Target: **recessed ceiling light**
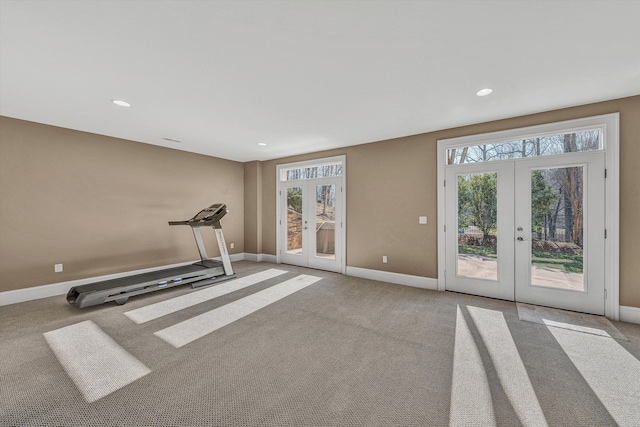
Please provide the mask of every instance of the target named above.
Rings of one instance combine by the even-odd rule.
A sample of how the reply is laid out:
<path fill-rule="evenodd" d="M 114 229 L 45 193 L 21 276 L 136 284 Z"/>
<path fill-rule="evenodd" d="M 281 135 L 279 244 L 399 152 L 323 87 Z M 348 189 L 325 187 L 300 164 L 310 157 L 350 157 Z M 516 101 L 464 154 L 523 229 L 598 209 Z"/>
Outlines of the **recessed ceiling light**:
<path fill-rule="evenodd" d="M 258 143 L 259 146 L 267 146 L 267 144 L 262 142 Z"/>
<path fill-rule="evenodd" d="M 494 91 L 490 88 L 485 88 L 480 90 L 475 94 L 478 96 L 485 96 L 490 94 Z"/>
<path fill-rule="evenodd" d="M 121 100 L 113 99 L 112 102 L 113 103 L 119 106 L 126 107 L 130 107 L 131 105 L 131 104 L 125 101 Z"/>

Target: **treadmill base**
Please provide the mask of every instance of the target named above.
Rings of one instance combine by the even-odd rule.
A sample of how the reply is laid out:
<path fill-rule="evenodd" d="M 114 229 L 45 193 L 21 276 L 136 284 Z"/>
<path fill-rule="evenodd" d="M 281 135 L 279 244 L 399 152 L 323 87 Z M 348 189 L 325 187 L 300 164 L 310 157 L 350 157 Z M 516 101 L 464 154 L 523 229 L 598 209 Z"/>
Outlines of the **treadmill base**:
<path fill-rule="evenodd" d="M 69 291 L 66 298 L 69 304 L 82 308 L 101 304 L 112 301 L 119 305 L 125 304 L 131 296 L 144 294 L 172 287 L 188 284 L 195 288 L 204 286 L 235 278 L 237 274 L 226 275 L 220 262 L 208 259 L 204 266 L 202 262 L 180 267 L 100 282 L 73 287 Z"/>

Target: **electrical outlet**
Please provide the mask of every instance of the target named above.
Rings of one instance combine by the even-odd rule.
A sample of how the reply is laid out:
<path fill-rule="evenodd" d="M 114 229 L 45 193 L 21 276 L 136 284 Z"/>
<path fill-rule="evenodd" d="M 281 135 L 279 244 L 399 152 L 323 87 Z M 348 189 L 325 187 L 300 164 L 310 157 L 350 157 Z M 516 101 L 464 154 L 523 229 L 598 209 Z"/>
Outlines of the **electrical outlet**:
<path fill-rule="evenodd" d="M 382 258 L 382 262 L 385 263 L 387 263 L 387 256 L 383 256 Z"/>
<path fill-rule="evenodd" d="M 57 272 L 62 272 L 63 270 L 63 264 L 55 264 L 54 267 L 54 272 L 59 273 Z"/>
<path fill-rule="evenodd" d="M 235 246 L 235 244 L 234 243 L 230 243 L 230 247 L 232 250 Z"/>
<path fill-rule="evenodd" d="M 427 224 L 427 216 L 419 216 L 419 224 Z"/>

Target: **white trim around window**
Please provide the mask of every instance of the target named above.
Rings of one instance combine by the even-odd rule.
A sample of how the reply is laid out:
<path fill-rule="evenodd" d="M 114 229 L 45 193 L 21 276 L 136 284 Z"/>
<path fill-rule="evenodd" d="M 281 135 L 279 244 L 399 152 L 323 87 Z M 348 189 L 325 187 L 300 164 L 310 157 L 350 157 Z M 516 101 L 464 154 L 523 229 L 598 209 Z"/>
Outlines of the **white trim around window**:
<path fill-rule="evenodd" d="M 620 320 L 619 287 L 619 162 L 619 113 L 603 115 L 495 132 L 448 139 L 438 140 L 437 154 L 438 198 L 438 290 L 444 291 L 446 287 L 445 278 L 445 255 L 446 251 L 445 240 L 445 189 L 444 185 L 447 149 L 455 147 L 477 145 L 535 137 L 544 136 L 556 133 L 569 133 L 586 129 L 601 128 L 604 139 L 605 163 L 607 174 L 605 189 L 606 193 L 605 220 L 606 235 L 605 246 L 605 290 L 606 294 L 605 307 L 605 314 L 609 319 Z"/>

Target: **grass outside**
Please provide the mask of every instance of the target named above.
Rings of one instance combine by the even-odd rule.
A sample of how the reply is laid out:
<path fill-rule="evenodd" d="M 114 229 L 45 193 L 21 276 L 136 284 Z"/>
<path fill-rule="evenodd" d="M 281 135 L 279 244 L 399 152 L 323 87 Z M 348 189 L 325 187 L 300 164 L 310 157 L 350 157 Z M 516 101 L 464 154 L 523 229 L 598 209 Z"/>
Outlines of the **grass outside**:
<path fill-rule="evenodd" d="M 459 245 L 458 250 L 459 254 L 477 255 L 492 258 L 497 258 L 496 248 L 487 247 L 481 246 L 463 245 Z"/>
<path fill-rule="evenodd" d="M 583 257 L 579 255 L 574 255 L 558 254 L 543 252 L 533 252 L 532 257 L 532 264 L 538 267 L 545 268 L 550 268 L 566 272 L 583 273 Z M 496 249 L 490 247 L 463 245 L 459 245 L 459 254 L 476 255 L 491 258 L 497 258 Z"/>

